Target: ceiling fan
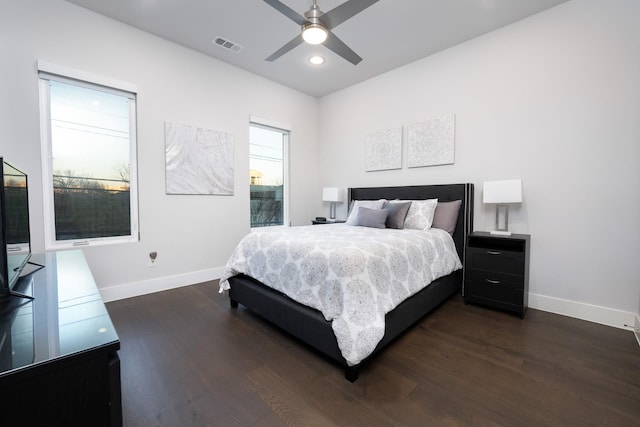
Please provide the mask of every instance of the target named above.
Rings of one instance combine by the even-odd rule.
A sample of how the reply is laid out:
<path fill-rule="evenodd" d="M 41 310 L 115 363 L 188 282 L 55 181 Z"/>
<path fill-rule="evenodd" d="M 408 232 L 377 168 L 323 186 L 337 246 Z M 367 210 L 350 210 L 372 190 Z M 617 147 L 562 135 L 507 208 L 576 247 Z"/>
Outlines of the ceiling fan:
<path fill-rule="evenodd" d="M 266 61 L 273 61 L 304 42 L 311 44 L 322 44 L 354 65 L 358 64 L 362 59 L 330 30 L 377 2 L 379 0 L 349 0 L 327 12 L 321 11 L 314 0 L 310 10 L 301 15 L 278 0 L 263 0 L 268 4 L 301 26 L 301 33 L 267 58 Z"/>

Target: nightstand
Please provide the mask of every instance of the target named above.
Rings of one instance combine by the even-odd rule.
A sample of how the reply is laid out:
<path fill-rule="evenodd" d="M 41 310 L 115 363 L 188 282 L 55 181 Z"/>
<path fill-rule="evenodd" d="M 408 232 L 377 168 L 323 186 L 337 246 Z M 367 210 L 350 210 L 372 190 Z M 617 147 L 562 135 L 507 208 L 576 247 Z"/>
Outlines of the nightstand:
<path fill-rule="evenodd" d="M 528 306 L 529 267 L 530 247 L 530 235 L 522 234 L 513 234 L 509 236 L 491 234 L 487 232 L 472 232 L 467 238 L 464 280 L 464 303 L 476 303 L 514 313 L 523 318 Z"/>
<path fill-rule="evenodd" d="M 333 220 L 329 219 L 325 220 L 319 220 L 313 219 L 312 222 L 313 225 L 326 224 L 331 224 L 344 223 L 347 221 L 343 220 Z"/>

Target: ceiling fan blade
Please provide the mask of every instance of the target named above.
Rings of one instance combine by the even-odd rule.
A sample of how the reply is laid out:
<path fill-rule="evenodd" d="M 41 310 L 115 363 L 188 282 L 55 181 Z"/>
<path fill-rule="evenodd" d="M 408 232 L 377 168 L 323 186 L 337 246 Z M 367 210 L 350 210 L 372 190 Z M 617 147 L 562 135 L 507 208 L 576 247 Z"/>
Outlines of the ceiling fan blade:
<path fill-rule="evenodd" d="M 268 4 L 298 24 L 302 25 L 308 22 L 306 18 L 305 18 L 294 10 L 289 7 L 278 0 L 264 0 L 264 2 Z"/>
<path fill-rule="evenodd" d="M 327 40 L 322 44 L 328 48 L 345 59 L 350 62 L 354 65 L 356 65 L 363 59 L 359 56 L 341 40 L 330 31 L 329 30 Z"/>
<path fill-rule="evenodd" d="M 265 60 L 270 62 L 275 60 L 299 45 L 303 43 L 302 35 L 298 35 L 267 58 Z"/>
<path fill-rule="evenodd" d="M 320 18 L 327 28 L 331 29 L 335 27 L 359 13 L 380 0 L 350 0 L 323 14 Z"/>

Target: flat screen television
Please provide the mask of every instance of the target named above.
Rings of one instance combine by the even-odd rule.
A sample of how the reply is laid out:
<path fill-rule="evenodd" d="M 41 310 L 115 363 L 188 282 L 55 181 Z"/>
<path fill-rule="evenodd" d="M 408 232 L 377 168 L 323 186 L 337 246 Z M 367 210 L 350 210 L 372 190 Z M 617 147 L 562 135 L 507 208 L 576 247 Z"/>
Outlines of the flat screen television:
<path fill-rule="evenodd" d="M 13 291 L 22 271 L 29 260 L 31 255 L 30 240 L 27 175 L 0 158 L 0 252 L 0 302 L 9 300 L 12 295 L 23 296 Z"/>

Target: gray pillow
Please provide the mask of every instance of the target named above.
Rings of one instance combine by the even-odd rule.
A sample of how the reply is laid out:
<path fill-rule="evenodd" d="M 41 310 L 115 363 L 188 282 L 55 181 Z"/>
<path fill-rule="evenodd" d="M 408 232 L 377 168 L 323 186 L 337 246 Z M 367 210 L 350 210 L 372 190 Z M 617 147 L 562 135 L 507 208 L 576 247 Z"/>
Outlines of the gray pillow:
<path fill-rule="evenodd" d="M 360 206 L 357 213 L 354 224 L 352 225 L 360 226 L 376 228 L 386 228 L 385 223 L 388 215 L 388 211 L 381 209 L 371 209 Z"/>
<path fill-rule="evenodd" d="M 378 200 L 358 200 L 352 201 L 349 210 L 349 214 L 346 221 L 346 225 L 358 225 L 355 222 L 358 212 L 359 207 L 365 207 L 371 209 L 381 209 L 386 199 L 380 199 Z"/>
<path fill-rule="evenodd" d="M 394 203 L 385 202 L 383 209 L 384 210 L 388 211 L 386 222 L 386 227 L 396 229 L 403 229 L 406 216 L 409 209 L 411 205 L 411 202 L 392 202 Z"/>
<path fill-rule="evenodd" d="M 457 201 L 445 202 L 438 202 L 435 210 L 432 227 L 442 229 L 453 235 L 455 230 L 458 217 L 459 209 L 461 205 L 461 200 L 455 200 Z"/>

